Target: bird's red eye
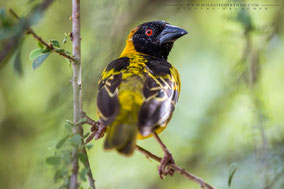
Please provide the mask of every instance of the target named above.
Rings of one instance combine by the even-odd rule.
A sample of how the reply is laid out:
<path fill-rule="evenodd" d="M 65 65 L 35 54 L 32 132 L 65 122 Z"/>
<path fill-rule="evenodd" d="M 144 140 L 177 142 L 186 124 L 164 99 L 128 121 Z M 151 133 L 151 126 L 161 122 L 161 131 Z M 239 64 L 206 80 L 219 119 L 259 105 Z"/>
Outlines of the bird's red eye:
<path fill-rule="evenodd" d="M 147 36 L 151 36 L 153 32 L 152 29 L 147 29 L 145 33 L 146 33 Z"/>

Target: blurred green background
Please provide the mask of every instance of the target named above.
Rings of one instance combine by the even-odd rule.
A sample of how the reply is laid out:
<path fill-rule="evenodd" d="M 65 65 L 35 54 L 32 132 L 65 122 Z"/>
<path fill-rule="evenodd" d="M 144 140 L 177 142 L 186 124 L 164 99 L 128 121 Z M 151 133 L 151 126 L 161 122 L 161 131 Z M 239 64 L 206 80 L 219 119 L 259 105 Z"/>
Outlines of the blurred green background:
<path fill-rule="evenodd" d="M 279 1 L 260 0 L 238 1 L 217 0 L 215 6 L 197 6 L 198 3 L 214 3 L 209 0 L 162 1 L 106 0 L 81 0 L 83 84 L 84 109 L 92 118 L 96 119 L 96 94 L 97 82 L 104 67 L 122 52 L 129 31 L 143 22 L 153 20 L 164 20 L 185 29 L 190 33 L 177 41 L 168 59 L 180 72 L 182 87 L 179 101 L 172 120 L 167 128 L 160 136 L 172 153 L 178 165 L 201 177 L 208 182 L 218 188 L 245 189 L 284 189 L 284 84 L 284 42 L 283 22 L 284 18 L 283 4 Z M 53 53 L 37 70 L 33 70 L 29 54 L 32 50 L 38 48 L 35 40 L 27 34 L 20 42 L 22 72 L 15 68 L 15 55 L 7 62 L 0 62 L 0 189 L 60 188 L 65 179 L 54 180 L 54 174 L 58 168 L 63 167 L 70 170 L 68 164 L 61 162 L 51 167 L 45 160 L 56 153 L 62 158 L 71 146 L 67 141 L 59 151 L 55 146 L 68 132 L 64 126 L 66 120 L 72 120 L 72 87 L 70 82 L 72 75 L 72 68 L 65 59 Z M 172 177 L 160 180 L 157 170 L 157 163 L 136 152 L 130 157 L 124 157 L 113 151 L 107 153 L 103 149 L 103 140 L 90 142 L 94 145 L 88 151 L 92 170 L 98 189 L 169 189 L 200 188 L 197 184 L 193 183 L 177 173 Z M 32 27 L 44 40 L 55 39 L 61 42 L 65 34 L 71 31 L 71 1 L 58 0 L 51 5 L 37 24 Z M 0 0 L 0 7 L 12 8 L 21 16 L 26 16 L 39 1 L 29 0 Z M 137 143 L 152 152 L 162 156 L 162 151 L 154 139 L 147 139 Z M 4 43 L 11 39 L 4 36 L 3 22 L 0 29 L 1 51 L 5 48 Z M 228 173 L 232 165 L 237 167 L 231 186 L 228 186 Z M 242 7 L 226 6 L 217 6 L 218 3 L 246 4 Z M 69 40 L 62 48 L 72 50 L 72 45 Z M 88 188 L 87 184 L 82 177 L 82 188 Z M 89 126 L 85 125 L 84 131 L 89 132 Z M 17 21 L 8 15 L 14 23 Z M 250 3 L 259 4 L 254 6 Z"/>

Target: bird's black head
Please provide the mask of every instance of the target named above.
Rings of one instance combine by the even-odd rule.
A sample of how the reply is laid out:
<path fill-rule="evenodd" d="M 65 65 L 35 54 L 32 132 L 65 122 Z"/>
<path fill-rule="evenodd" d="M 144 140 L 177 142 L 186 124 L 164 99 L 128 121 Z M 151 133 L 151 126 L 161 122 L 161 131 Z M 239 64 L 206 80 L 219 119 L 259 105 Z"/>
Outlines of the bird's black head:
<path fill-rule="evenodd" d="M 143 23 L 137 27 L 137 31 L 133 34 L 132 38 L 134 47 L 136 51 L 141 53 L 146 54 L 157 57 L 163 59 L 167 59 L 168 55 L 171 50 L 173 46 L 173 42 L 180 37 L 188 33 L 187 32 L 187 31 L 176 26 L 171 25 L 168 23 L 164 21 L 153 21 L 151 22 Z"/>

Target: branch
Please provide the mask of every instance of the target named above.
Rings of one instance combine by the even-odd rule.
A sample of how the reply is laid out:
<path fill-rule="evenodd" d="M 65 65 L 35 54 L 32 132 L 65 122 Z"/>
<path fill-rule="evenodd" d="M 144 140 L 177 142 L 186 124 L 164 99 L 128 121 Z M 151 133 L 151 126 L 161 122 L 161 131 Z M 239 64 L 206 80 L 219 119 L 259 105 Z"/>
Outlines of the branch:
<path fill-rule="evenodd" d="M 89 161 L 87 154 L 86 148 L 84 146 L 83 148 L 83 153 L 86 154 L 86 162 L 85 167 L 88 169 L 87 176 L 90 188 L 93 189 L 95 189 L 95 181 L 92 174 Z M 83 140 L 82 143 L 84 142 Z"/>
<path fill-rule="evenodd" d="M 81 70 L 81 49 L 80 40 L 81 42 L 80 33 L 80 0 L 73 0 L 72 5 L 72 14 L 73 48 L 73 57 L 68 55 L 64 52 L 58 51 L 58 49 L 54 48 L 52 44 L 47 43 L 38 35 L 30 28 L 29 18 L 26 18 L 24 28 L 26 30 L 26 34 L 30 34 L 40 43 L 48 49 L 68 59 L 72 62 L 73 70 L 72 87 L 73 85 L 73 104 L 74 110 L 73 119 L 74 123 L 78 122 L 81 118 L 82 106 L 82 93 Z M 84 165 L 88 170 L 87 175 L 89 183 L 90 188 L 95 189 L 95 182 L 91 171 L 90 164 L 88 158 L 86 149 L 84 145 L 83 146 L 79 148 L 79 146 L 75 147 L 72 154 L 72 174 L 70 178 L 70 182 L 69 187 L 71 189 L 77 189 L 79 185 L 78 184 L 78 174 L 79 170 L 78 155 L 79 150 L 86 155 L 86 161 Z M 41 12 L 47 8 L 54 0 L 45 0 L 44 2 L 35 8 L 34 12 Z M 73 127 L 73 133 L 81 135 L 82 139 L 82 143 L 84 144 L 83 137 L 83 130 L 81 124 L 79 124 Z M 10 13 L 18 20 L 21 18 L 16 14 L 16 12 L 9 8 Z"/>
<path fill-rule="evenodd" d="M 170 164 L 172 165 L 168 165 L 176 171 L 190 180 L 200 185 L 202 189 L 217 189 L 212 186 L 208 184 L 202 179 L 196 176 L 191 173 L 187 172 L 184 168 L 179 167 L 175 164 Z M 94 120 L 89 117 L 83 112 L 82 114 L 86 119 L 87 120 L 83 123 L 92 126 L 91 131 L 93 131 L 93 133 L 97 132 L 99 129 L 99 122 L 94 121 Z M 156 155 L 137 145 L 136 146 L 136 150 L 144 154 L 147 158 L 151 158 L 159 162 L 161 162 L 162 158 L 157 156 Z M 89 138 L 87 139 L 86 143 L 87 143 L 95 136 L 91 134 Z"/>
<path fill-rule="evenodd" d="M 65 52 L 57 51 L 57 49 L 55 49 L 52 45 L 47 43 L 30 28 L 29 26 L 25 25 L 26 29 L 26 34 L 30 34 L 38 41 L 48 49 L 68 59 L 73 62 L 77 62 L 77 60 L 73 57 L 66 54 Z M 9 11 L 15 18 L 19 20 L 20 18 L 16 13 L 14 10 L 10 9 L 9 10 Z"/>
<path fill-rule="evenodd" d="M 168 165 L 176 171 L 190 180 L 198 184 L 199 184 L 202 189 L 215 189 L 214 187 L 208 184 L 202 179 L 196 176 L 191 173 L 188 172 L 183 168 L 178 167 L 176 164 L 170 164 L 172 165 Z M 159 157 L 143 148 L 137 145 L 136 148 L 136 150 L 142 153 L 147 157 L 151 158 L 159 162 L 161 162 L 162 158 Z"/>
<path fill-rule="evenodd" d="M 15 32 L 11 32 L 15 34 L 6 41 L 2 46 L 2 50 L 0 52 L 0 63 L 4 64 L 5 62 L 5 60 L 9 60 L 12 55 L 17 48 L 17 46 L 19 43 L 24 32 L 24 31 L 21 30 L 23 29 L 22 27 L 20 31 Z M 41 14 L 50 6 L 53 1 L 54 0 L 43 0 L 43 2 L 35 6 L 29 15 L 30 15 L 29 18 L 33 18 L 36 12 L 40 12 Z M 25 19 L 29 21 L 31 19 Z"/>
<path fill-rule="evenodd" d="M 77 61 L 72 61 L 73 75 L 72 81 L 73 91 L 73 122 L 78 123 L 82 116 L 83 109 L 82 104 L 82 93 L 81 62 L 81 47 L 80 24 L 80 0 L 72 0 L 72 26 L 73 48 L 73 55 Z M 79 147 L 74 147 L 72 155 L 72 174 L 70 178 L 70 182 L 69 189 L 78 189 L 78 170 L 79 172 L 78 155 Z M 86 160 L 85 166 L 87 167 L 88 171 L 87 175 L 88 177 L 89 184 L 92 189 L 95 189 L 95 185 L 90 166 L 86 150 L 83 144 L 83 148 L 82 152 L 85 154 Z M 79 124 L 73 127 L 73 134 L 81 134 L 82 139 L 81 143 L 84 144 L 83 137 L 83 133 L 82 124 Z"/>

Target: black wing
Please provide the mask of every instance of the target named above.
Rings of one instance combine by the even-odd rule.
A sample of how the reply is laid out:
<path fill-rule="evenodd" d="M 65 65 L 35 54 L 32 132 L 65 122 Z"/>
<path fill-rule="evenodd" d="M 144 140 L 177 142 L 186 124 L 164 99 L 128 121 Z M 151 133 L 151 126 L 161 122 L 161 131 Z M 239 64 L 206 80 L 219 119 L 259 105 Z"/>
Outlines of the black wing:
<path fill-rule="evenodd" d="M 138 126 L 140 133 L 144 136 L 150 135 L 150 132 L 161 126 L 166 126 L 175 108 L 175 105 L 178 99 L 179 93 L 179 76 L 176 69 L 167 62 L 159 59 L 153 60 L 148 60 L 147 66 L 149 70 L 149 74 L 147 77 L 143 87 L 143 94 L 145 98 L 144 102 L 141 107 L 138 118 Z"/>
<path fill-rule="evenodd" d="M 97 98 L 97 110 L 101 123 L 107 126 L 111 124 L 115 119 L 118 113 L 119 113 L 120 107 L 118 96 L 118 87 L 120 84 L 122 80 L 122 75 L 121 70 L 126 68 L 129 64 L 129 60 L 126 56 L 125 58 L 121 58 L 113 61 L 108 65 L 102 74 L 99 84 Z"/>

